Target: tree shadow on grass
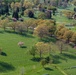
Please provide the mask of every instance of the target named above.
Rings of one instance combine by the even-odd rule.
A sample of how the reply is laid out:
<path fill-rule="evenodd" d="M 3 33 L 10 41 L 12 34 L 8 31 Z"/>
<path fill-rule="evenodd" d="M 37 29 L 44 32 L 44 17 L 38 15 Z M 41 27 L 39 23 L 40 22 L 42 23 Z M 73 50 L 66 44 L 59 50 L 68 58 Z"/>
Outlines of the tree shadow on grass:
<path fill-rule="evenodd" d="M 15 70 L 15 66 L 14 68 L 12 65 L 5 62 L 1 62 L 0 60 L 0 72 L 6 72 Z"/>
<path fill-rule="evenodd" d="M 27 34 L 22 34 L 20 35 L 26 37 L 30 38 L 34 38 L 35 37 L 30 34 L 25 33 Z"/>
<path fill-rule="evenodd" d="M 0 33 L 2 33 L 3 35 L 4 31 L 0 31 Z"/>
<path fill-rule="evenodd" d="M 18 32 L 17 32 L 6 30 L 5 32 L 9 33 L 18 34 Z"/>
<path fill-rule="evenodd" d="M 63 53 L 62 56 L 63 56 L 70 59 L 76 59 L 76 55 L 75 55 L 68 53 Z"/>
<path fill-rule="evenodd" d="M 38 62 L 42 59 L 38 57 L 30 59 L 35 62 Z"/>
<path fill-rule="evenodd" d="M 21 46 L 21 48 L 27 48 L 27 46 Z"/>
<path fill-rule="evenodd" d="M 7 56 L 8 55 L 4 52 L 1 52 L 2 57 L 3 56 Z"/>
<path fill-rule="evenodd" d="M 42 41 L 46 43 L 47 42 L 51 42 L 55 43 L 56 41 L 56 39 L 52 37 L 45 37 L 47 38 L 43 38 L 39 40 Z"/>
<path fill-rule="evenodd" d="M 35 37 L 30 34 L 28 34 L 25 32 L 21 34 L 18 32 L 17 32 L 6 30 L 7 33 L 15 34 L 19 35 L 30 38 L 34 38 Z"/>
<path fill-rule="evenodd" d="M 49 71 L 53 71 L 54 70 L 48 67 L 45 67 L 44 69 Z"/>
<path fill-rule="evenodd" d="M 66 61 L 67 61 L 67 59 L 61 55 L 56 55 L 52 56 L 53 59 L 53 63 L 56 64 L 57 64 L 61 63 L 60 59 Z"/>

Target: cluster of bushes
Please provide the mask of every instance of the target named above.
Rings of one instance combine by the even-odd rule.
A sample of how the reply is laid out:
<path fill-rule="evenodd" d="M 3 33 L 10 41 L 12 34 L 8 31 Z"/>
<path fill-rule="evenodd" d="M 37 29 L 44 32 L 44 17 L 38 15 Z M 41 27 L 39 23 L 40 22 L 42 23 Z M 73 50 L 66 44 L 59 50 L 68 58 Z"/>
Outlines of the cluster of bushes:
<path fill-rule="evenodd" d="M 32 3 L 28 1 L 19 1 L 21 2 L 16 1 L 10 2 L 10 5 L 7 1 L 5 2 L 3 3 L 5 4 L 1 4 L 0 7 L 1 7 L 0 11 L 0 15 L 4 15 L 4 14 L 8 15 L 12 13 L 12 17 L 17 19 L 18 21 L 19 17 L 26 15 L 31 18 L 34 18 L 34 12 L 35 14 L 34 8 L 36 7 L 37 6 L 37 9 L 38 7 L 40 12 L 41 12 L 38 16 L 38 18 L 43 19 L 44 17 L 44 19 L 48 18 L 51 19 L 52 17 L 52 12 L 53 10 L 53 15 L 55 15 L 56 9 L 57 11 L 56 7 L 52 6 L 49 7 L 49 6 L 45 8 L 45 4 L 44 6 L 41 4 L 36 5 L 36 6 L 35 7 L 35 3 L 34 2 Z M 40 17 L 41 15 L 42 17 L 43 18 Z M 6 3 L 7 3 L 7 4 L 6 5 Z"/>
<path fill-rule="evenodd" d="M 5 15 L 3 14 L 9 15 L 9 9 L 8 5 L 0 5 L 0 15 Z"/>
<path fill-rule="evenodd" d="M 67 11 L 62 11 L 62 12 L 68 19 L 72 19 L 75 13 L 76 12 L 72 11 L 66 10 Z"/>
<path fill-rule="evenodd" d="M 70 30 L 64 26 L 62 25 L 63 26 L 59 26 L 57 29 L 55 34 L 56 34 L 57 39 L 61 40 L 65 40 L 63 41 L 65 42 L 73 46 L 73 47 L 76 46 L 76 32 L 74 32 Z"/>

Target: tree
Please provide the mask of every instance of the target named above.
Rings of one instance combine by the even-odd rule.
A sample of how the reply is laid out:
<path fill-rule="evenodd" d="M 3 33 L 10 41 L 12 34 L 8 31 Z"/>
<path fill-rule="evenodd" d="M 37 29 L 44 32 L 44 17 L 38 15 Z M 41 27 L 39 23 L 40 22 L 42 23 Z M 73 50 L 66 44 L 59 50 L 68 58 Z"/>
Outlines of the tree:
<path fill-rule="evenodd" d="M 25 7 L 25 9 L 28 9 L 33 7 L 33 3 L 32 3 L 29 1 L 27 1 L 25 0 L 23 4 L 23 7 Z"/>
<path fill-rule="evenodd" d="M 53 6 L 49 6 L 51 7 L 48 7 L 48 9 L 50 12 L 50 14 L 52 10 L 53 14 L 54 16 L 57 9 L 57 8 Z"/>
<path fill-rule="evenodd" d="M 7 19 L 5 19 L 0 21 L 2 23 L 0 23 L 2 28 L 4 29 L 4 32 L 8 24 L 9 20 Z"/>
<path fill-rule="evenodd" d="M 50 22 L 50 25 L 48 27 L 50 36 L 54 35 L 54 34 L 56 30 L 56 26 L 51 24 Z"/>
<path fill-rule="evenodd" d="M 19 18 L 18 11 L 14 11 L 12 15 L 12 17 L 17 19 L 18 21 Z"/>
<path fill-rule="evenodd" d="M 31 11 L 28 12 L 28 17 L 33 18 L 34 18 L 34 13 Z"/>
<path fill-rule="evenodd" d="M 76 32 L 74 32 L 74 34 L 72 36 L 71 40 L 76 46 Z"/>
<path fill-rule="evenodd" d="M 56 43 L 60 52 L 61 55 L 64 49 L 65 50 L 66 50 L 65 45 L 66 44 L 62 41 L 60 41 L 56 42 Z"/>
<path fill-rule="evenodd" d="M 66 10 L 67 11 L 63 11 L 63 13 L 68 19 L 72 19 L 72 18 L 75 13 L 76 12 L 72 11 Z"/>
<path fill-rule="evenodd" d="M 27 16 L 31 18 L 34 18 L 34 13 L 33 9 L 26 9 L 24 12 L 25 16 Z"/>
<path fill-rule="evenodd" d="M 20 8 L 21 7 L 21 3 L 19 2 L 15 2 L 15 8 Z"/>
<path fill-rule="evenodd" d="M 15 7 L 15 3 L 13 2 L 12 1 L 11 6 L 12 11 L 13 11 Z"/>
<path fill-rule="evenodd" d="M 16 30 L 21 34 L 24 34 L 22 33 L 26 31 L 26 28 L 23 22 L 17 22 L 17 26 Z"/>
<path fill-rule="evenodd" d="M 26 28 L 27 33 L 30 26 L 31 26 L 33 21 L 30 19 L 28 20 L 26 20 L 23 22 Z"/>
<path fill-rule="evenodd" d="M 46 59 L 42 59 L 41 61 L 41 65 L 43 66 L 43 69 L 46 64 L 47 64 Z"/>
<path fill-rule="evenodd" d="M 5 12 L 7 16 L 9 13 L 9 9 L 8 5 L 5 5 Z"/>
<path fill-rule="evenodd" d="M 64 33 L 69 29 L 65 28 L 61 28 L 61 29 L 57 31 L 56 35 L 58 39 L 63 39 L 63 37 Z"/>
<path fill-rule="evenodd" d="M 65 32 L 63 36 L 64 40 L 68 43 L 69 43 L 72 37 L 73 33 L 71 30 L 69 30 Z"/>
<path fill-rule="evenodd" d="M 30 54 L 33 55 L 34 59 L 35 57 L 37 48 L 35 47 L 37 46 L 32 46 L 31 51 L 30 49 Z"/>
<path fill-rule="evenodd" d="M 41 42 L 39 42 L 36 44 L 37 52 L 40 56 L 40 58 L 42 58 L 42 54 L 46 54 L 50 52 L 51 48 L 49 44 L 47 43 Z"/>
<path fill-rule="evenodd" d="M 40 0 L 34 0 L 34 4 L 37 5 L 38 5 Z"/>
<path fill-rule="evenodd" d="M 42 39 L 44 37 L 48 36 L 49 31 L 48 33 L 48 27 L 47 26 L 43 24 L 44 25 L 38 25 L 34 31 L 34 34 L 37 35 Z"/>
<path fill-rule="evenodd" d="M 15 31 L 13 32 L 16 32 L 17 24 L 17 22 L 10 22 L 9 24 L 8 22 L 8 27 L 13 28 L 11 29 Z"/>
<path fill-rule="evenodd" d="M 36 45 L 37 49 L 38 54 L 39 52 L 40 58 L 42 58 L 42 55 L 44 51 L 44 43 L 42 42 L 38 42 Z"/>
<path fill-rule="evenodd" d="M 51 10 L 48 10 L 45 12 L 46 16 L 47 19 L 51 19 L 52 18 L 52 14 Z"/>
<path fill-rule="evenodd" d="M 73 3 L 76 7 L 76 0 L 73 0 Z"/>
<path fill-rule="evenodd" d="M 46 19 L 46 14 L 44 12 L 40 12 L 38 15 L 38 19 Z"/>
<path fill-rule="evenodd" d="M 63 36 L 66 31 L 70 29 L 65 28 L 65 26 L 63 25 L 59 25 L 61 26 L 57 26 L 56 29 L 55 34 L 58 40 L 59 39 L 63 39 Z"/>

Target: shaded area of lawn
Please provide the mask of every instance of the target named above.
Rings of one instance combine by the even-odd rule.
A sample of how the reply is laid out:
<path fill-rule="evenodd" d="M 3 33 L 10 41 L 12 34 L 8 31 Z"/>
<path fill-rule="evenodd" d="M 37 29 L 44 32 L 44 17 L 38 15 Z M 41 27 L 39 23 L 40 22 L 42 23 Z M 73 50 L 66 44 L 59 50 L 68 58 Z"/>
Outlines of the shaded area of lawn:
<path fill-rule="evenodd" d="M 51 42 L 55 43 L 57 41 L 56 38 L 52 37 L 45 37 L 47 38 L 43 38 L 38 41 L 41 41 L 46 43 Z"/>
<path fill-rule="evenodd" d="M 64 53 L 56 55 L 51 55 L 51 56 L 53 59 L 53 63 L 56 64 L 62 63 L 61 60 L 65 60 L 63 61 L 67 62 L 69 58 L 70 59 L 74 59 L 75 61 L 76 57 L 74 54 L 73 54 L 66 52 L 68 53 Z"/>
<path fill-rule="evenodd" d="M 0 60 L 0 72 L 6 72 L 15 70 L 15 67 L 10 64 L 9 64 L 5 62 L 1 62 Z"/>

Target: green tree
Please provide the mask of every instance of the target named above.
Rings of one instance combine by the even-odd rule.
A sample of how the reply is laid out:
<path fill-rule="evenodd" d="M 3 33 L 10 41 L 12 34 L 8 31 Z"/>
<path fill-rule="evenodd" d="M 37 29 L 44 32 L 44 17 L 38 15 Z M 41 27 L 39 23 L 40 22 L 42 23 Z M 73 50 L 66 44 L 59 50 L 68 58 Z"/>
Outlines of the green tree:
<path fill-rule="evenodd" d="M 43 69 L 46 64 L 47 64 L 46 59 L 42 59 L 41 61 L 41 65 L 43 66 Z"/>
<path fill-rule="evenodd" d="M 37 46 L 32 46 L 31 51 L 30 49 L 30 54 L 33 55 L 34 59 L 35 57 L 37 48 L 35 47 Z"/>
<path fill-rule="evenodd" d="M 50 54 L 51 47 L 50 46 L 48 43 L 40 42 L 39 41 L 36 45 L 38 55 L 39 53 L 40 58 L 42 58 L 42 54 Z"/>

